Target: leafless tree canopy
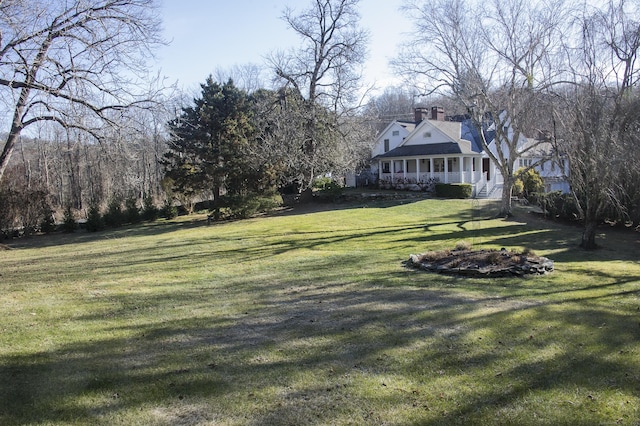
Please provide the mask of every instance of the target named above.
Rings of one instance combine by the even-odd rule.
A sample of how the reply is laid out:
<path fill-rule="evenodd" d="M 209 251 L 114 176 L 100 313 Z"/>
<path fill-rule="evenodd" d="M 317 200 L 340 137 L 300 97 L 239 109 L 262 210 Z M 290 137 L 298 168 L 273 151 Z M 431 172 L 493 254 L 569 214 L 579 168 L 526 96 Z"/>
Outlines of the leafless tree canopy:
<path fill-rule="evenodd" d="M 98 136 L 100 127 L 106 124 L 114 124 L 121 110 L 133 106 L 145 106 L 149 100 L 145 63 L 152 54 L 153 47 L 161 42 L 159 21 L 153 0 L 71 0 L 65 1 L 43 0 L 6 0 L 0 3 L 0 99 L 11 120 L 5 124 L 8 132 L 0 159 L 0 180 L 3 175 L 18 137 L 23 129 L 36 123 L 55 122 L 67 129 L 76 128 Z"/>
<path fill-rule="evenodd" d="M 638 90 L 638 75 L 640 68 L 637 59 L 640 48 L 640 4 L 622 0 L 617 2 L 611 1 L 598 8 L 587 8 L 581 11 L 572 23 L 573 35 L 565 40 L 569 65 L 567 79 L 571 82 L 555 92 L 559 102 L 556 114 L 563 150 L 568 154 L 571 165 L 570 181 L 585 227 L 581 243 L 584 248 L 596 248 L 595 238 L 598 224 L 604 219 L 637 222 L 640 199 L 637 188 L 640 176 L 637 166 L 640 119 L 638 112 L 640 97 Z"/>
<path fill-rule="evenodd" d="M 485 150 L 500 170 L 505 180 L 503 191 L 501 215 L 511 214 L 511 189 L 514 179 L 513 161 L 522 152 L 521 137 L 538 129 L 532 129 L 533 117 L 545 109 L 537 95 L 548 90 L 558 69 L 555 62 L 560 53 L 563 20 L 567 9 L 561 0 L 522 1 L 518 0 L 491 0 L 486 2 L 459 0 L 407 0 L 403 9 L 415 24 L 408 46 L 394 63 L 397 70 L 404 75 L 409 83 L 426 95 L 439 94 L 451 97 L 467 110 L 480 130 L 491 126 L 495 131 L 497 150 L 491 151 L 485 139 Z M 506 128 L 514 129 L 512 133 L 504 132 Z M 536 149 L 531 144 L 525 149 Z"/>
<path fill-rule="evenodd" d="M 365 58 L 368 33 L 359 27 L 359 15 L 357 11 L 358 0 L 313 0 L 311 7 L 299 13 L 290 8 L 285 10 L 283 19 L 300 38 L 302 43 L 299 49 L 286 52 L 278 52 L 272 55 L 271 60 L 275 73 L 280 81 L 293 87 L 309 101 L 339 110 L 357 94 L 360 82 L 360 70 Z"/>
<path fill-rule="evenodd" d="M 289 8 L 284 11 L 283 19 L 301 40 L 300 47 L 287 52 L 275 52 L 270 59 L 277 83 L 284 91 L 293 90 L 293 96 L 301 99 L 301 105 L 290 119 L 302 121 L 292 127 L 302 131 L 294 142 L 302 151 L 304 159 L 299 181 L 302 190 L 308 190 L 317 174 L 328 172 L 327 163 L 335 164 L 332 160 L 336 158 L 336 148 L 348 142 L 347 134 L 341 126 L 353 110 L 351 106 L 359 93 L 361 78 L 361 67 L 365 58 L 368 33 L 359 27 L 358 0 L 312 0 L 309 8 L 300 12 Z M 296 155 L 288 155 L 291 159 Z"/>

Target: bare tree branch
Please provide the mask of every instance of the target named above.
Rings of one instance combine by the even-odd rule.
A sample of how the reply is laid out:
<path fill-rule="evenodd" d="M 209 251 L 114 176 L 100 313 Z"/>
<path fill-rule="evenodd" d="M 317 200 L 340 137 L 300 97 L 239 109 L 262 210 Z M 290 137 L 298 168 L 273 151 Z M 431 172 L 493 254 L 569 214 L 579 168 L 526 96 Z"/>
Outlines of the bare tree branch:
<path fill-rule="evenodd" d="M 116 125 L 115 121 L 108 115 L 110 111 L 134 107 L 149 107 L 153 98 L 151 93 L 142 92 L 142 84 L 146 78 L 145 60 L 151 56 L 153 47 L 161 42 L 159 24 L 153 0 L 75 0 L 64 2 L 44 2 L 36 0 L 24 0 L 0 5 L 0 96 L 13 111 L 13 118 L 0 158 L 0 181 L 5 171 L 17 138 L 25 127 L 40 122 L 54 122 L 66 128 L 86 128 L 73 120 L 86 121 L 89 116 L 94 121 Z"/>

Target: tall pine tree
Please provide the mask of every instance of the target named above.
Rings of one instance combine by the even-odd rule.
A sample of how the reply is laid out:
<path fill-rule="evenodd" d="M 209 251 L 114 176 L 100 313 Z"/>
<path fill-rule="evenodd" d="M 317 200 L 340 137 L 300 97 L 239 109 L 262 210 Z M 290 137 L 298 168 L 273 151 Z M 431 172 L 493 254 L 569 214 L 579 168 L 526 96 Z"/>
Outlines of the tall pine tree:
<path fill-rule="evenodd" d="M 186 196 L 195 196 L 206 193 L 210 190 L 213 196 L 214 208 L 217 215 L 222 204 L 221 199 L 224 193 L 241 197 L 264 188 L 264 168 L 251 153 L 250 145 L 256 140 L 251 118 L 251 106 L 250 99 L 246 92 L 236 87 L 231 79 L 222 85 L 213 81 L 211 75 L 201 87 L 201 96 L 195 99 L 192 106 L 182 108 L 181 114 L 169 123 L 171 138 L 165 158 L 166 176 L 173 181 L 174 190 Z"/>

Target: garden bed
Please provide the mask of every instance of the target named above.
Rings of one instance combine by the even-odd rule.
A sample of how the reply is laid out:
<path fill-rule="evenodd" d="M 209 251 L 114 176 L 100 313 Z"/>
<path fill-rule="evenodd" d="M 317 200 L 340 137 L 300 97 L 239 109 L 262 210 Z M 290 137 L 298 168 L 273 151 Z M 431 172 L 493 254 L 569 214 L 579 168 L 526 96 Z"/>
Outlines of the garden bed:
<path fill-rule="evenodd" d="M 412 254 L 407 262 L 407 266 L 427 271 L 447 274 L 451 274 L 475 277 L 501 277 L 510 276 L 543 275 L 554 270 L 554 263 L 549 258 L 537 256 L 530 252 L 520 253 L 503 249 L 499 250 L 450 250 L 426 252 L 420 255 Z"/>

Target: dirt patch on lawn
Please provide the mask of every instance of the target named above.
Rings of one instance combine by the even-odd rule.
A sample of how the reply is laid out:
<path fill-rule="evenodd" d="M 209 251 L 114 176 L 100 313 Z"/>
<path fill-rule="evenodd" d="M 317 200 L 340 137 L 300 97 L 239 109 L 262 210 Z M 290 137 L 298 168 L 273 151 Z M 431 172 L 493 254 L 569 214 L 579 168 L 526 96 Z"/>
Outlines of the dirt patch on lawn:
<path fill-rule="evenodd" d="M 549 258 L 537 256 L 532 253 L 521 253 L 502 249 L 500 250 L 448 250 L 427 252 L 419 255 L 411 255 L 405 265 L 415 268 L 432 272 L 477 277 L 497 277 L 535 275 L 543 275 L 554 270 L 554 263 Z"/>

